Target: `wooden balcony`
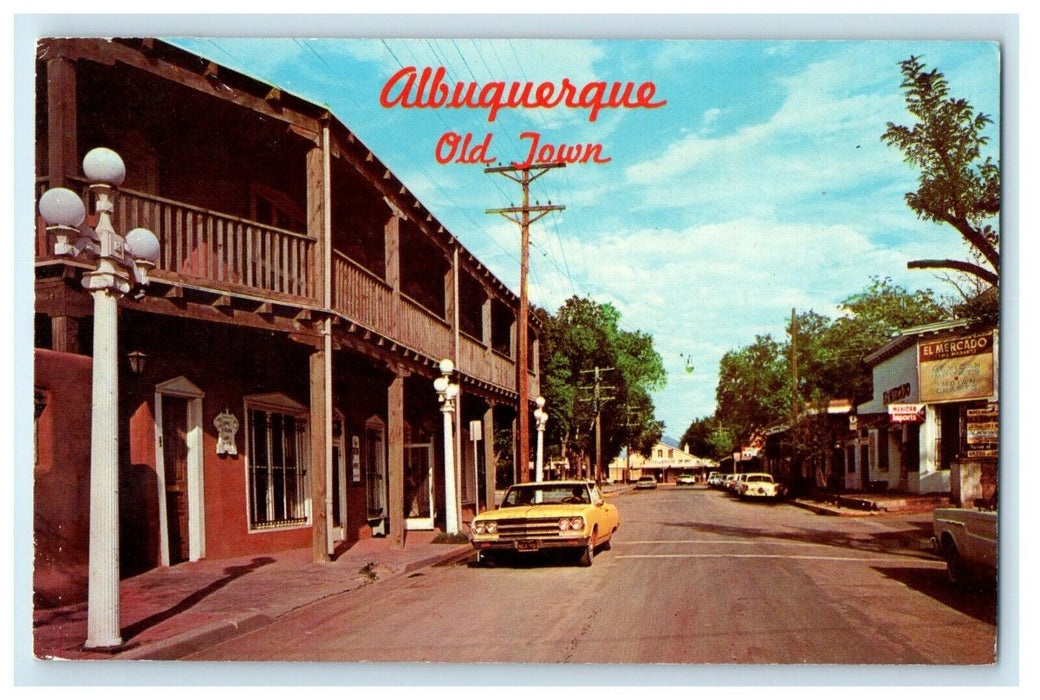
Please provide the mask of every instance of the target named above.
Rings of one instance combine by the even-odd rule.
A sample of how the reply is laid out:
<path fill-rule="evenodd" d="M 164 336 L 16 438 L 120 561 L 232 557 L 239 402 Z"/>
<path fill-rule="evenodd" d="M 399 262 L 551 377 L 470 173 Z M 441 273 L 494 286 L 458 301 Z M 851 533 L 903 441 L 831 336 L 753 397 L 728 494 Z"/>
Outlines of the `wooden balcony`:
<path fill-rule="evenodd" d="M 349 318 L 433 359 L 452 357 L 452 328 L 448 323 L 405 295 L 399 295 L 399 301 L 395 302 L 393 290 L 389 284 L 341 253 L 334 252 L 332 264 L 332 310 L 342 313 Z"/>
<path fill-rule="evenodd" d="M 393 289 L 387 283 L 341 253 L 334 252 L 332 262 L 332 308 L 349 318 L 371 329 L 384 332 L 391 336 L 395 335 L 395 321 L 393 307 Z"/>
<path fill-rule="evenodd" d="M 137 227 L 148 228 L 158 237 L 161 255 L 152 274 L 154 279 L 251 296 L 260 295 L 288 302 L 305 302 L 310 306 L 316 299 L 315 265 L 316 241 L 307 236 L 131 190 L 120 190 L 115 203 L 114 220 L 118 230 L 124 234 Z M 42 221 L 37 229 L 36 256 L 38 260 L 53 258 Z"/>
<path fill-rule="evenodd" d="M 141 226 L 154 232 L 159 240 L 160 257 L 152 276 L 156 280 L 251 297 L 262 297 L 311 306 L 321 302 L 317 297 L 317 241 L 307 236 L 131 190 L 119 190 L 113 216 L 118 230 L 124 233 Z M 396 296 L 391 285 L 341 253 L 333 252 L 331 296 L 332 310 L 434 360 L 453 356 L 453 329 L 449 323 L 403 293 Z M 475 339 L 459 333 L 458 370 L 474 379 L 516 391 L 515 362 Z M 54 259 L 43 222 L 39 219 L 36 234 L 36 260 L 45 261 Z M 46 182 L 40 182 L 36 194 L 46 190 Z M 533 375 L 529 382 L 533 391 L 538 386 Z M 88 195 L 85 183 L 81 183 L 85 200 Z"/>
<path fill-rule="evenodd" d="M 435 359 L 452 357 L 452 329 L 449 324 L 403 294 L 397 340 L 407 347 L 419 350 Z"/>
<path fill-rule="evenodd" d="M 460 335 L 459 358 L 459 370 L 477 379 L 499 386 L 512 388 L 516 387 L 515 363 L 509 358 L 488 348 L 480 342 L 465 335 Z"/>

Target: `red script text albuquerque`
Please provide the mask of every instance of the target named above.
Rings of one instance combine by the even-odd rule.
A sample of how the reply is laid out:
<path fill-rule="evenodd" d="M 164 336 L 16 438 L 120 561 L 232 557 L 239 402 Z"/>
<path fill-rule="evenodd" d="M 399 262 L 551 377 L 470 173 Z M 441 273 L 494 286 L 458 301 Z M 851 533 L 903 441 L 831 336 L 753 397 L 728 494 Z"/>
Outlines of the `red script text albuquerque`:
<path fill-rule="evenodd" d="M 500 110 L 510 108 L 553 108 L 562 104 L 569 108 L 589 109 L 589 122 L 596 121 L 599 112 L 604 109 L 629 108 L 655 109 L 665 105 L 667 100 L 654 101 L 656 87 L 653 82 L 645 82 L 637 86 L 632 82 L 591 82 L 578 87 L 564 77 L 558 85 L 552 82 L 532 83 L 494 81 L 482 84 L 474 82 L 445 83 L 446 68 L 424 67 L 419 74 L 413 65 L 401 69 L 388 80 L 380 94 L 380 103 L 383 107 L 422 108 L 476 108 L 488 110 L 488 122 L 494 122 Z"/>

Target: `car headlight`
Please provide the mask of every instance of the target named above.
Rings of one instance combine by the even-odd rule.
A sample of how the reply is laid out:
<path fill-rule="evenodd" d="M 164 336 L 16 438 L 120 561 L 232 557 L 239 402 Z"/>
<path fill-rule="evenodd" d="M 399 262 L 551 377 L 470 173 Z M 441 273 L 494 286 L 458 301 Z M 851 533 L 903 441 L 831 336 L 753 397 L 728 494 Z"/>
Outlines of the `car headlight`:
<path fill-rule="evenodd" d="M 478 522 L 474 523 L 474 532 L 477 534 L 493 534 L 497 533 L 497 523 L 492 521 L 490 522 Z"/>
<path fill-rule="evenodd" d="M 564 532 L 570 530 L 580 530 L 584 529 L 585 523 L 584 518 L 580 516 L 573 517 L 567 517 L 561 518 L 558 522 L 559 531 Z"/>

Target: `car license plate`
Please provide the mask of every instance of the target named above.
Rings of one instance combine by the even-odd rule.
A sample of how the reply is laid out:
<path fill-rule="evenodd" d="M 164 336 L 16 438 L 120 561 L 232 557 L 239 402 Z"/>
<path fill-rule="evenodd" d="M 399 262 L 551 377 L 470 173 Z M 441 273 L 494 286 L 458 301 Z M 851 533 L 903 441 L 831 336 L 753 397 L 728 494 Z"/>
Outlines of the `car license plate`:
<path fill-rule="evenodd" d="M 518 551 L 538 551 L 539 547 L 539 542 L 535 541 L 517 541 L 516 546 Z"/>

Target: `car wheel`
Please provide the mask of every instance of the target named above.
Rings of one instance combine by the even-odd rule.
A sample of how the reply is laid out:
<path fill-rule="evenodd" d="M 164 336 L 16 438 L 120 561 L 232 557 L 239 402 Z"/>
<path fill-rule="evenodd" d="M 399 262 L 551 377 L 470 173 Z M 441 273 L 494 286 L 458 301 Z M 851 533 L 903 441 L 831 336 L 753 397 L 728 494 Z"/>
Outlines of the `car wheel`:
<path fill-rule="evenodd" d="M 583 567 L 591 567 L 595 553 L 595 547 L 594 543 L 596 534 L 595 530 L 587 545 L 583 550 L 578 561 L 579 565 Z"/>
<path fill-rule="evenodd" d="M 494 568 L 497 564 L 494 555 L 488 552 L 480 552 L 478 555 L 478 560 L 481 565 L 488 568 Z"/>
<path fill-rule="evenodd" d="M 955 544 L 950 541 L 945 550 L 945 557 L 947 564 L 947 576 L 950 583 L 959 586 L 965 584 L 970 578 L 969 572 L 961 557 Z"/>
<path fill-rule="evenodd" d="M 603 543 L 602 543 L 600 547 L 601 551 L 609 551 L 611 548 L 612 537 L 608 537 L 608 539 Z"/>

